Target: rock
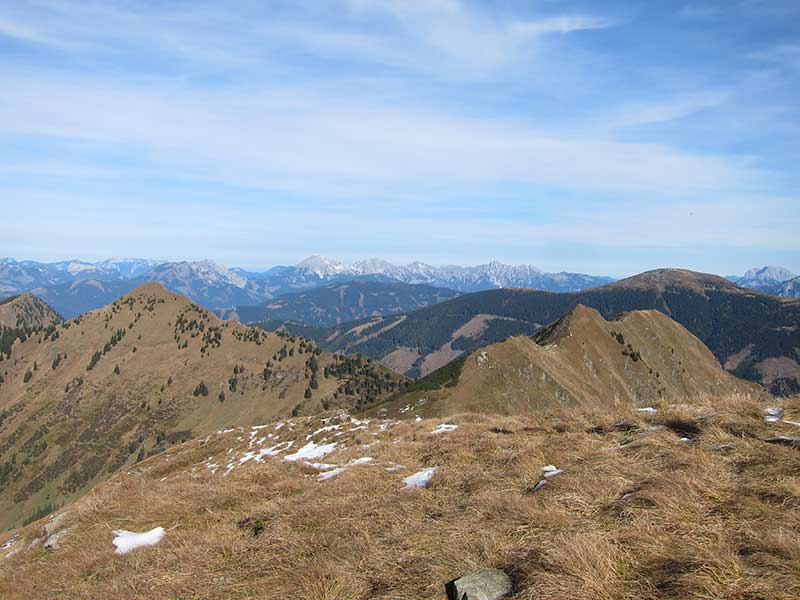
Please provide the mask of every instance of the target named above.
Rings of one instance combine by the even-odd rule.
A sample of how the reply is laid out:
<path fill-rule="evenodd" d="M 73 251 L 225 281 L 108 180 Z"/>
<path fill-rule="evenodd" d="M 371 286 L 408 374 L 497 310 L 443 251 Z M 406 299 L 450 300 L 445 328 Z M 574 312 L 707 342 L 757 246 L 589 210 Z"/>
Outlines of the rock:
<path fill-rule="evenodd" d="M 776 436 L 764 440 L 766 443 L 783 445 L 795 448 L 800 448 L 800 437 Z"/>
<path fill-rule="evenodd" d="M 510 577 L 502 571 L 494 569 L 484 569 L 461 577 L 446 584 L 445 589 L 448 600 L 499 600 L 507 597 L 511 594 L 513 585 Z"/>
<path fill-rule="evenodd" d="M 733 443 L 719 443 L 711 446 L 711 450 L 717 452 L 724 452 L 731 451 L 736 449 L 736 445 Z"/>
<path fill-rule="evenodd" d="M 548 481 L 544 479 L 539 481 L 534 485 L 527 488 L 528 493 L 529 492 L 536 492 L 540 490 L 545 487 L 548 483 Z"/>
<path fill-rule="evenodd" d="M 52 551 L 58 549 L 61 541 L 72 528 L 68 527 L 64 529 L 54 533 L 48 537 L 48 539 L 44 542 L 43 547 L 48 550 Z"/>

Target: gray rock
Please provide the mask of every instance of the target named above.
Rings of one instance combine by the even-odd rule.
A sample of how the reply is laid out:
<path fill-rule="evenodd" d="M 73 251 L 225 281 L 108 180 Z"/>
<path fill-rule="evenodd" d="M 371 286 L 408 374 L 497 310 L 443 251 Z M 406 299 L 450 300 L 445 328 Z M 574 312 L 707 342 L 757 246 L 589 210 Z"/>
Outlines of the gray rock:
<path fill-rule="evenodd" d="M 446 584 L 445 589 L 448 600 L 499 600 L 510 595 L 512 591 L 513 585 L 510 577 L 502 571 L 494 569 L 484 569 L 461 577 Z"/>
<path fill-rule="evenodd" d="M 766 443 L 783 445 L 791 447 L 800 449 L 800 437 L 776 436 L 764 440 Z"/>

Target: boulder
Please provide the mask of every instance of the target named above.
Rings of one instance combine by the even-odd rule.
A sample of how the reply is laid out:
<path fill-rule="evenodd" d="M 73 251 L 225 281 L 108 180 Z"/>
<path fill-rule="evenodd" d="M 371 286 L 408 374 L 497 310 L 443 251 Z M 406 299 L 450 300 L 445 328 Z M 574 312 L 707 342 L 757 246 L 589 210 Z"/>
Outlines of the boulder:
<path fill-rule="evenodd" d="M 484 569 L 453 580 L 444 585 L 448 600 L 499 600 L 507 597 L 511 594 L 513 586 L 511 578 L 502 571 L 494 569 Z"/>

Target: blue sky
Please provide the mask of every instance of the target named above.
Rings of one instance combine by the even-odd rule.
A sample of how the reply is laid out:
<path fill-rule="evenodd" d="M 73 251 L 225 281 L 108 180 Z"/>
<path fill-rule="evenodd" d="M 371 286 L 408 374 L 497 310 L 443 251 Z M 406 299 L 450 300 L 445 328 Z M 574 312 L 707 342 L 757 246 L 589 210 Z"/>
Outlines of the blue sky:
<path fill-rule="evenodd" d="M 395 261 L 472 264 L 495 259 L 545 268 L 621 276 L 656 267 L 673 266 L 727 274 L 764 264 L 780 264 L 800 273 L 800 6 L 796 1 L 728 0 L 722 2 L 507 0 L 372 0 L 192 2 L 132 1 L 0 0 L 0 204 L 4 223 L 0 255 L 43 260 L 129 256 L 170 259 L 210 259 L 251 269 L 294 262 L 313 252 L 347 260 L 378 256 Z"/>

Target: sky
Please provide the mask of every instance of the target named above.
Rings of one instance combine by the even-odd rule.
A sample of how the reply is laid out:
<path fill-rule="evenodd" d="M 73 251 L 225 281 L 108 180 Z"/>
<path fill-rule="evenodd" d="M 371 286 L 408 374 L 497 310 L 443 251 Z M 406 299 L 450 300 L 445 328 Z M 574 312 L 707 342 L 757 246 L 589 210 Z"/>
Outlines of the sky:
<path fill-rule="evenodd" d="M 739 274 L 754 266 L 777 264 L 800 273 L 800 5 L 796 0 L 667 1 L 663 0 L 340 0 L 268 1 L 0 0 L 0 256 L 48 261 L 131 256 L 171 260 L 213 259 L 228 265 L 255 269 L 296 262 L 313 252 L 348 261 L 376 256 L 400 263 L 419 259 L 433 264 L 479 264 L 490 260 L 619 277 L 658 267 L 680 267 L 722 274 Z"/>

